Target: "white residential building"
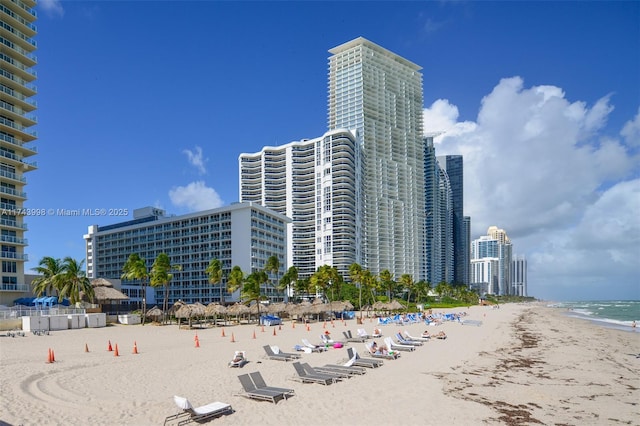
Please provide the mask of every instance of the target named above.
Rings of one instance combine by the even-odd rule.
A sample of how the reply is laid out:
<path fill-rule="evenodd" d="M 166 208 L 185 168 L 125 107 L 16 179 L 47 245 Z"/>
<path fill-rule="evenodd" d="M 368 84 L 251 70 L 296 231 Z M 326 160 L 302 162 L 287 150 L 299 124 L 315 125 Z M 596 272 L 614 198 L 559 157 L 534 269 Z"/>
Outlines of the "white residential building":
<path fill-rule="evenodd" d="M 309 277 L 322 265 L 335 266 L 341 274 L 346 275 L 351 264 L 360 261 L 361 231 L 361 217 L 360 192 L 357 185 L 359 178 L 359 159 L 356 138 L 353 132 L 346 130 L 335 130 L 326 133 L 321 137 L 292 142 L 278 147 L 265 147 L 258 153 L 244 153 L 239 156 L 240 186 L 240 201 L 261 204 L 292 219 L 288 226 L 287 266 L 296 266 L 300 278 Z"/>
<path fill-rule="evenodd" d="M 362 182 L 363 190 L 363 267 L 376 274 L 387 268 L 397 279 L 403 274 L 410 274 L 416 281 L 426 279 L 425 244 L 425 173 L 422 113 L 423 100 L 421 67 L 363 38 L 359 37 L 330 50 L 329 66 L 328 129 L 355 129 L 362 150 L 363 168 Z"/>

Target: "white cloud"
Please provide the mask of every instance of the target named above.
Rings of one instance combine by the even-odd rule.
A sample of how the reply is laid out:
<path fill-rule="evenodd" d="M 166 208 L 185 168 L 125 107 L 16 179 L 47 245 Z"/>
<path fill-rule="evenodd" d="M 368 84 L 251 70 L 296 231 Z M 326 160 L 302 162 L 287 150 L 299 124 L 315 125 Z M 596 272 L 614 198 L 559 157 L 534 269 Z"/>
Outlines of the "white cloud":
<path fill-rule="evenodd" d="M 621 134 L 625 139 L 626 144 L 631 147 L 640 147 L 640 107 L 634 119 L 627 122 L 622 129 Z"/>
<path fill-rule="evenodd" d="M 206 174 L 206 169 L 205 165 L 206 159 L 203 158 L 203 153 L 201 147 L 196 146 L 194 150 L 192 151 L 188 149 L 183 150 L 183 153 L 187 156 L 189 163 L 195 167 L 198 170 L 199 174 Z"/>
<path fill-rule="evenodd" d="M 60 0 L 38 0 L 38 6 L 43 9 L 48 16 L 53 17 L 60 17 L 64 16 L 64 10 Z"/>
<path fill-rule="evenodd" d="M 187 186 L 179 186 L 172 188 L 169 192 L 169 198 L 174 205 L 180 207 L 185 207 L 190 211 L 198 211 L 211 209 L 223 206 L 223 202 L 217 192 L 213 188 L 207 187 L 203 181 L 190 182 Z"/>
<path fill-rule="evenodd" d="M 613 107 L 607 94 L 590 107 L 584 102 L 570 102 L 561 88 L 550 86 L 525 87 L 521 78 L 515 77 L 502 80 L 482 101 L 476 122 L 457 123 L 458 109 L 445 100 L 438 100 L 425 110 L 425 133 L 446 130 L 445 134 L 436 138 L 437 155 L 460 154 L 464 156 L 465 214 L 472 217 L 472 239 L 485 234 L 490 224 L 505 229 L 514 243 L 514 251 L 529 258 L 529 278 L 532 294 L 537 296 L 560 295 L 566 299 L 583 286 L 593 285 L 594 293 L 599 287 L 601 296 L 612 290 L 626 291 L 627 297 L 640 295 L 636 277 L 640 274 L 640 236 L 639 205 L 637 172 L 639 159 L 628 150 L 639 145 L 640 120 L 637 116 L 626 124 L 621 133 L 627 143 L 602 133 Z M 585 295 L 575 294 L 574 299 Z M 627 245 L 635 240 L 635 246 Z"/>

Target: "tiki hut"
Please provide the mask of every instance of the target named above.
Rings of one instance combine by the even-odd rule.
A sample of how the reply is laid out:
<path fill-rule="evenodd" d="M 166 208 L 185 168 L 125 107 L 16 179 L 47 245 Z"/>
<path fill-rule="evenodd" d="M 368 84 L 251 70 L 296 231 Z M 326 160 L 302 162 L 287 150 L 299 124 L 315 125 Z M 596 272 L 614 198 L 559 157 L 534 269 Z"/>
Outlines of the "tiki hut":
<path fill-rule="evenodd" d="M 162 310 L 160 309 L 156 306 L 155 306 L 148 311 L 147 310 L 146 317 L 148 318 L 155 322 L 159 322 L 162 318 L 163 314 Z"/>
<path fill-rule="evenodd" d="M 216 302 L 213 302 L 206 306 L 205 311 L 205 315 L 214 317 L 214 324 L 217 324 L 217 320 L 219 315 L 221 315 L 226 316 L 227 312 L 227 308 L 224 306 Z"/>
<path fill-rule="evenodd" d="M 97 278 L 90 281 L 94 292 L 93 303 L 99 305 L 103 313 L 105 305 L 120 304 L 121 301 L 126 300 L 130 298 L 118 290 L 114 288 L 113 284 L 109 280 L 102 278 Z M 91 302 L 85 294 L 81 291 L 80 296 L 80 300 L 87 302 Z"/>
<path fill-rule="evenodd" d="M 241 316 L 249 313 L 249 308 L 245 305 L 241 303 L 237 303 L 227 308 L 227 314 L 236 316 L 236 321 Z"/>

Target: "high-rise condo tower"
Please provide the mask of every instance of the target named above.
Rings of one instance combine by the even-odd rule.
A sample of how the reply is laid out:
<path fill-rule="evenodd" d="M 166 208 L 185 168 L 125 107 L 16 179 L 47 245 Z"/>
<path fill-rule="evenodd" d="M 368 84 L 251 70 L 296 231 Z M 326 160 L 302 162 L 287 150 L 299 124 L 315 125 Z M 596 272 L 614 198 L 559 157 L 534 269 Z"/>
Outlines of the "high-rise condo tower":
<path fill-rule="evenodd" d="M 423 126 L 422 120 L 423 100 L 421 67 L 363 38 L 359 37 L 330 50 L 329 66 L 328 129 L 355 129 L 361 149 L 363 165 L 363 267 L 376 274 L 387 268 L 398 280 L 402 274 L 410 274 L 415 281 L 425 279 L 424 244 L 425 212 Z"/>
<path fill-rule="evenodd" d="M 36 139 L 36 132 L 30 128 L 36 124 L 36 119 L 32 114 L 37 105 L 32 98 L 37 92 L 33 82 L 36 78 L 36 72 L 32 69 L 37 63 L 35 55 L 36 43 L 34 39 L 36 28 L 33 23 L 36 19 L 35 0 L 3 0 L 0 4 L 0 208 L 0 256 L 2 264 L 0 295 L 0 304 L 11 305 L 16 298 L 30 294 L 30 289 L 25 281 L 24 272 L 24 264 L 28 259 L 25 250 L 27 243 L 24 234 L 27 228 L 24 218 L 29 215 L 24 205 L 26 194 L 24 190 L 26 183 L 25 173 L 36 169 L 36 164 L 25 159 L 36 154 L 36 149 L 29 144 Z"/>

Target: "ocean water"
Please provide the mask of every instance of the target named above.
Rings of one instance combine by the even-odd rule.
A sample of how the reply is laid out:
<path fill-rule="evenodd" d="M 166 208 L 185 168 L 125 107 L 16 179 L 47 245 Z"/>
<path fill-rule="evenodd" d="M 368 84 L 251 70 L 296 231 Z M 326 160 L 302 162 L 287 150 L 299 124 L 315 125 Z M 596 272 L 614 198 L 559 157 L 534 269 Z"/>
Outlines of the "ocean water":
<path fill-rule="evenodd" d="M 566 310 L 566 314 L 570 316 L 595 322 L 600 325 L 623 330 L 628 331 L 640 332 L 640 300 L 619 300 L 615 301 L 588 301 L 566 302 L 555 303 L 548 306 Z M 638 325 L 634 328 L 632 326 L 634 322 Z"/>

